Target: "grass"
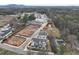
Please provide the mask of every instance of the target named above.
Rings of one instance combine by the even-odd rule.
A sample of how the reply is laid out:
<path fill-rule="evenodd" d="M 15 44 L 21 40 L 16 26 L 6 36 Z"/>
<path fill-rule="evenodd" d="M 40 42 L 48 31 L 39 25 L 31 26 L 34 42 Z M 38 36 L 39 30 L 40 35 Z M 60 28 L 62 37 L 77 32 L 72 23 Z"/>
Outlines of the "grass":
<path fill-rule="evenodd" d="M 18 55 L 18 54 L 7 50 L 3 49 L 0 48 L 0 55 Z"/>
<path fill-rule="evenodd" d="M 58 38 L 60 38 L 61 35 L 60 34 L 59 30 L 56 28 L 52 28 L 52 35 Z"/>
<path fill-rule="evenodd" d="M 48 27 L 48 30 L 46 30 L 48 34 L 53 36 L 57 38 L 60 38 L 61 36 L 60 32 L 57 28 L 53 27 L 52 28 L 50 31 Z"/>
<path fill-rule="evenodd" d="M 79 55 L 79 51 L 67 49 L 65 49 L 64 54 L 65 55 Z"/>
<path fill-rule="evenodd" d="M 50 44 L 50 41 L 48 41 L 48 50 L 51 51 L 52 51 Z"/>

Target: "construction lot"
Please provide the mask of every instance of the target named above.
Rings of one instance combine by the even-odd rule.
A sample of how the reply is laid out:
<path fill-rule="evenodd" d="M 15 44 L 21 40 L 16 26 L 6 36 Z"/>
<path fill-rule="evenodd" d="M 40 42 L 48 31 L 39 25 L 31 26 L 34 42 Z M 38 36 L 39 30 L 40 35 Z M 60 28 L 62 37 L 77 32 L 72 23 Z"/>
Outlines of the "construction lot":
<path fill-rule="evenodd" d="M 24 42 L 27 40 L 20 37 L 11 36 L 13 37 L 7 39 L 2 43 L 6 43 L 17 47 L 24 43 Z"/>
<path fill-rule="evenodd" d="M 37 25 L 30 25 L 26 27 L 25 28 L 14 35 L 7 39 L 5 39 L 3 43 L 4 43 L 14 46 L 18 47 L 24 43 L 26 41 L 27 44 L 26 45 L 29 43 L 30 39 L 26 38 L 28 37 L 32 37 L 30 36 L 34 34 L 33 33 L 41 26 Z M 32 30 L 31 31 L 31 29 L 32 29 Z"/>
<path fill-rule="evenodd" d="M 38 34 L 49 23 L 45 21 L 45 22 L 44 21 L 40 24 L 40 22 L 37 20 L 37 21 L 33 21 L 33 22 L 30 21 L 29 23 L 27 22 L 27 24 L 21 30 L 18 31 L 16 31 L 17 30 L 17 28 L 20 29 L 20 27 L 23 27 L 21 26 L 22 23 L 20 23 L 18 22 L 18 23 L 16 22 L 17 24 L 14 23 L 16 25 L 10 28 L 16 29 L 16 30 L 13 31 L 16 31 L 15 33 L 12 32 L 12 35 L 5 39 L 4 39 L 2 43 L 0 43 L 0 47 L 7 50 L 9 50 L 19 54 L 25 54 L 26 55 L 26 54 L 33 54 L 34 53 L 34 54 L 38 54 L 38 52 L 35 52 L 35 51 L 31 51 L 27 48 L 29 46 L 29 44 L 31 44 L 33 41 L 32 41 L 32 38 L 34 38 L 38 36 Z M 4 25 L 3 24 L 1 25 L 2 28 L 3 26 L 13 21 L 12 21 L 14 18 L 10 18 L 10 20 L 7 19 L 8 17 L 6 16 L 7 17 L 6 19 L 8 20 L 1 20 L 1 22 L 3 22 L 4 23 Z M 50 50 L 50 51 L 46 51 L 46 52 L 51 52 L 51 50 L 50 50 L 50 44 L 49 43 L 47 48 L 49 48 L 48 50 Z M 37 41 L 39 41 L 37 37 Z M 41 19 L 41 22 L 43 19 Z M 38 37 L 41 38 L 41 37 Z M 20 26 L 18 27 L 18 26 Z M 19 25 L 18 24 L 19 24 Z"/>
<path fill-rule="evenodd" d="M 12 51 L 16 53 L 22 54 L 26 54 L 37 53 L 38 55 L 38 52 L 31 51 L 30 53 L 30 50 L 26 49 L 28 50 L 24 50 L 26 47 L 27 46 L 31 43 L 31 37 L 33 34 L 33 37 L 36 36 L 35 32 L 38 33 L 40 28 L 42 27 L 39 25 L 34 25 L 36 24 L 27 26 L 23 29 L 14 35 L 13 35 L 9 38 L 5 40 L 4 41 L 1 45 L 0 43 L 0 47 L 4 49 Z M 29 36 L 29 40 L 28 38 Z M 30 34 L 29 35 L 29 33 L 30 33 Z"/>
<path fill-rule="evenodd" d="M 22 30 L 15 35 L 17 35 L 25 37 L 31 37 L 31 35 L 41 26 L 37 25 L 30 25 L 26 27 Z"/>

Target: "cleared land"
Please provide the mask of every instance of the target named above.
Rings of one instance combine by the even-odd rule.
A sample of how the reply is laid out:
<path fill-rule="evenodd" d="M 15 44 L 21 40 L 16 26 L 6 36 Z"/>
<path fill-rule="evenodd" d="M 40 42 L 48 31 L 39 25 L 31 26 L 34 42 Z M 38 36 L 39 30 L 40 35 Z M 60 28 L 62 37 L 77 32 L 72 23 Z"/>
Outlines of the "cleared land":
<path fill-rule="evenodd" d="M 37 25 L 30 25 L 28 26 L 16 34 L 17 35 L 23 36 L 26 37 L 31 37 L 31 35 L 41 26 Z"/>
<path fill-rule="evenodd" d="M 12 37 L 5 40 L 4 43 L 11 44 L 9 45 L 17 46 L 17 47 L 24 43 L 24 42 L 27 40 L 20 37 L 18 37 L 12 36 Z"/>

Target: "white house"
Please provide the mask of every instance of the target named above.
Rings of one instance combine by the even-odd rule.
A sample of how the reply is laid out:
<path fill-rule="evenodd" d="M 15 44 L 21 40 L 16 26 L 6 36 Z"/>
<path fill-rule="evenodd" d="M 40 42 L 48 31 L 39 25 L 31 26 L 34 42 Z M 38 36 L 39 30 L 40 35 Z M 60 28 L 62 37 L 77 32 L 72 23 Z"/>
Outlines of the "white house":
<path fill-rule="evenodd" d="M 36 19 L 35 20 L 39 22 L 47 22 L 47 18 L 48 19 L 46 15 L 44 14 L 36 13 L 35 15 Z"/>
<path fill-rule="evenodd" d="M 35 21 L 44 23 L 48 21 L 46 19 L 36 18 Z"/>

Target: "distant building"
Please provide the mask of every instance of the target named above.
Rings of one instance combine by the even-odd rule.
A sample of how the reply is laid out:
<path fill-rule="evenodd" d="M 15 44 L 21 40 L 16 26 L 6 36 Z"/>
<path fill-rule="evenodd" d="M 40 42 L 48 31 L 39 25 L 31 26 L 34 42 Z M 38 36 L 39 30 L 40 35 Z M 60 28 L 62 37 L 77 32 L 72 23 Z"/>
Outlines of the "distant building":
<path fill-rule="evenodd" d="M 48 21 L 45 19 L 40 19 L 36 18 L 35 21 L 41 22 L 44 23 Z"/>
<path fill-rule="evenodd" d="M 35 20 L 39 22 L 44 22 L 42 23 L 47 22 L 47 18 L 48 19 L 46 15 L 44 14 L 36 13 L 35 15 L 36 19 Z"/>
<path fill-rule="evenodd" d="M 27 21 L 26 25 L 32 24 L 41 25 L 42 25 L 42 23 L 34 20 L 30 21 Z"/>

